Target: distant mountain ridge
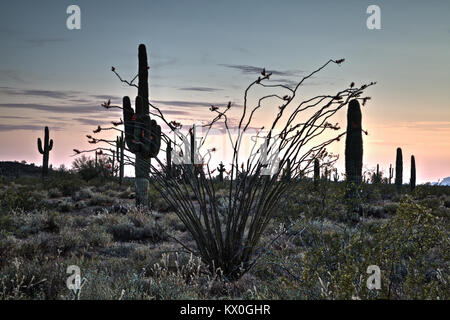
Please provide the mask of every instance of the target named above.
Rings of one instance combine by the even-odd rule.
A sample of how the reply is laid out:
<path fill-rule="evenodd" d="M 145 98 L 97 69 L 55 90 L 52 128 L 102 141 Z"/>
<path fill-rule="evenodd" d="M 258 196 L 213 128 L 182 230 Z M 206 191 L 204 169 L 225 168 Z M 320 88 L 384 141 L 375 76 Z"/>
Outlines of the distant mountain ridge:
<path fill-rule="evenodd" d="M 40 175 L 41 171 L 41 168 L 36 166 L 33 164 L 28 164 L 19 162 L 9 161 L 4 161 L 0 162 L 0 175 L 7 177 L 17 177 L 25 175 L 36 176 L 36 175 Z"/>
<path fill-rule="evenodd" d="M 447 178 L 444 178 L 438 182 L 432 182 L 429 184 L 433 185 L 446 186 L 450 186 L 450 177 L 445 177 Z"/>

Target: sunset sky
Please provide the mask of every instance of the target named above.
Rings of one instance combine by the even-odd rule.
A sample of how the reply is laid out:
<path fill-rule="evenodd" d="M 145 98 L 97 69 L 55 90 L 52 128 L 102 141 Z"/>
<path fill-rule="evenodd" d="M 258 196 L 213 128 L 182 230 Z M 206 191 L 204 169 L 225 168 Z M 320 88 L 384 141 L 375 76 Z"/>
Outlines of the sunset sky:
<path fill-rule="evenodd" d="M 346 58 L 343 66 L 331 65 L 307 83 L 302 91 L 305 97 L 321 93 L 334 93 L 354 82 L 358 85 L 376 80 L 377 84 L 366 91 L 373 98 L 363 109 L 363 126 L 370 134 L 364 137 L 364 168 L 371 169 L 378 164 L 386 172 L 390 164 L 395 164 L 396 147 L 403 147 L 404 181 L 409 181 L 410 155 L 415 154 L 418 184 L 450 176 L 450 1 L 229 1 L 136 1 L 26 1 L 18 0 L 0 2 L 0 161 L 23 160 L 40 165 L 42 160 L 37 148 L 36 139 L 44 134 L 44 126 L 48 125 L 55 144 L 49 159 L 54 168 L 62 164 L 71 166 L 73 149 L 89 148 L 85 135 L 91 133 L 98 124 L 103 125 L 121 117 L 121 113 L 102 109 L 99 105 L 110 97 L 113 104 L 120 104 L 122 96 L 128 95 L 134 99 L 137 90 L 121 84 L 111 71 L 111 65 L 126 79 L 134 78 L 137 70 L 137 48 L 140 43 L 146 44 L 149 55 L 150 98 L 169 118 L 186 124 L 212 118 L 208 108 L 210 104 L 224 105 L 231 100 L 236 107 L 242 105 L 243 92 L 263 67 L 275 73 L 269 82 L 291 85 L 330 59 Z M 66 7 L 76 3 L 81 9 L 81 30 L 66 29 Z M 381 8 L 381 30 L 370 30 L 366 27 L 367 7 L 373 3 Z M 264 125 L 280 104 L 268 103 L 255 125 Z M 344 161 L 344 142 L 340 141 L 331 150 L 342 155 L 337 166 L 342 174 Z M 345 128 L 345 111 L 336 117 Z"/>

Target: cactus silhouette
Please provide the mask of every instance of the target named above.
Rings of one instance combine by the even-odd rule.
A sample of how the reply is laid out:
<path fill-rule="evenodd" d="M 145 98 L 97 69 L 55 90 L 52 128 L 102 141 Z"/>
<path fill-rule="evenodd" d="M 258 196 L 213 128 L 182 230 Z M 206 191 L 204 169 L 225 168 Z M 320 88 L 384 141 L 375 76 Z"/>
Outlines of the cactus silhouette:
<path fill-rule="evenodd" d="M 125 145 L 123 131 L 120 136 L 121 137 L 117 136 L 116 141 L 116 156 L 119 168 L 118 177 L 119 175 L 119 185 L 121 186 L 123 182 L 124 168 L 124 151 Z"/>
<path fill-rule="evenodd" d="M 316 158 L 314 161 L 314 184 L 317 189 L 319 183 L 320 177 L 320 169 L 319 160 Z"/>
<path fill-rule="evenodd" d="M 40 138 L 37 139 L 38 148 L 39 152 L 43 155 L 42 176 L 44 177 L 48 175 L 48 171 L 49 153 L 52 150 L 53 146 L 53 141 L 51 138 L 49 141 L 49 129 L 46 125 L 45 130 L 44 141 L 44 145 L 42 145 L 42 142 Z"/>
<path fill-rule="evenodd" d="M 286 166 L 283 171 L 283 178 L 287 181 L 291 180 L 292 172 L 291 164 L 291 160 L 288 158 L 286 161 Z"/>
<path fill-rule="evenodd" d="M 345 161 L 346 177 L 348 182 L 352 182 L 355 184 L 360 184 L 362 180 L 362 167 L 363 151 L 362 128 L 361 124 L 362 116 L 359 102 L 356 99 L 349 102 L 347 114 L 347 128 L 345 148 Z"/>
<path fill-rule="evenodd" d="M 410 181 L 410 185 L 411 191 L 414 191 L 416 184 L 416 171 L 415 158 L 413 154 L 411 157 L 411 168 Z"/>
<path fill-rule="evenodd" d="M 135 112 L 132 108 L 130 99 L 127 95 L 123 99 L 123 111 L 125 131 L 125 140 L 129 150 L 135 154 L 135 175 L 136 197 L 136 205 L 141 206 L 148 206 L 148 195 L 150 164 L 150 159 L 156 157 L 159 151 L 161 142 L 161 128 L 155 121 L 150 119 L 149 110 L 148 70 L 147 54 L 145 45 L 140 44 L 138 50 L 138 95 L 135 101 Z"/>
<path fill-rule="evenodd" d="M 403 168 L 402 149 L 397 147 L 396 162 L 395 174 L 396 173 L 395 179 L 395 183 L 398 190 L 399 192 L 401 189 L 401 187 L 403 183 Z"/>
<path fill-rule="evenodd" d="M 223 182 L 224 181 L 223 174 L 226 170 L 225 171 L 225 167 L 222 162 L 221 162 L 217 168 L 217 170 L 219 173 L 218 178 L 220 182 Z"/>
<path fill-rule="evenodd" d="M 338 182 L 339 180 L 339 175 L 337 170 L 335 167 L 334 172 L 333 178 L 334 182 Z"/>
<path fill-rule="evenodd" d="M 389 184 L 393 183 L 392 182 L 393 175 L 394 173 L 394 169 L 392 168 L 392 164 L 390 164 L 389 171 Z"/>
<path fill-rule="evenodd" d="M 115 150 L 110 149 L 110 151 L 112 154 L 112 159 L 110 156 L 109 161 L 111 164 L 111 173 L 113 177 L 115 173 L 116 153 L 113 151 Z"/>
<path fill-rule="evenodd" d="M 172 150 L 173 150 L 172 146 L 171 141 L 169 141 L 167 142 L 166 153 L 166 177 L 169 179 L 173 177 L 173 170 L 172 157 L 171 159 L 172 154 Z"/>
<path fill-rule="evenodd" d="M 379 164 L 377 164 L 376 171 L 373 176 L 373 180 L 372 178 L 373 183 L 377 184 L 381 182 L 381 174 L 379 168 Z"/>

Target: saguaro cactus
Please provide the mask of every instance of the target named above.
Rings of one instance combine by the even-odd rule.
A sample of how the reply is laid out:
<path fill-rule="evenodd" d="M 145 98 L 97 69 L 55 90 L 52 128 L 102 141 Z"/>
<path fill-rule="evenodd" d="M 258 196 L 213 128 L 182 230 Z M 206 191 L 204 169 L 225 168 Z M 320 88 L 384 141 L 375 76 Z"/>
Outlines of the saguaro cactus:
<path fill-rule="evenodd" d="M 416 184 L 416 171 L 415 158 L 413 154 L 411 157 L 411 167 L 410 182 L 410 186 L 412 192 L 415 188 Z"/>
<path fill-rule="evenodd" d="M 379 168 L 379 164 L 377 164 L 376 171 L 373 176 L 372 182 L 376 184 L 380 183 L 381 181 L 381 174 Z"/>
<path fill-rule="evenodd" d="M 362 128 L 361 123 L 362 115 L 359 102 L 356 99 L 349 102 L 347 114 L 347 128 L 345 150 L 345 165 L 347 181 L 356 184 L 360 184 L 362 179 L 362 167 L 363 151 Z"/>
<path fill-rule="evenodd" d="M 109 160 L 111 164 L 111 175 L 114 176 L 115 174 L 116 155 L 117 154 L 113 151 L 115 150 L 110 149 L 110 151 L 112 154 L 112 158 L 109 158 Z"/>
<path fill-rule="evenodd" d="M 173 150 L 172 146 L 171 141 L 169 141 L 167 142 L 166 153 L 166 177 L 169 179 L 173 177 L 173 173 L 172 156 L 172 150 Z"/>
<path fill-rule="evenodd" d="M 320 179 L 320 168 L 319 161 L 320 160 L 316 159 L 314 161 L 314 183 L 315 187 L 317 187 Z"/>
<path fill-rule="evenodd" d="M 338 182 L 339 180 L 339 175 L 336 167 L 334 170 L 334 173 L 333 178 L 334 182 Z"/>
<path fill-rule="evenodd" d="M 392 168 L 392 164 L 390 164 L 389 171 L 389 184 L 393 183 L 392 182 L 393 175 L 394 173 L 394 169 Z"/>
<path fill-rule="evenodd" d="M 124 151 L 125 145 L 123 132 L 122 132 L 120 138 L 119 135 L 116 139 L 116 156 L 119 167 L 119 185 L 121 186 L 123 182 L 124 168 Z"/>
<path fill-rule="evenodd" d="M 224 181 L 223 174 L 226 170 L 225 171 L 225 167 L 222 162 L 221 162 L 217 168 L 217 170 L 219 173 L 218 178 L 220 182 L 223 182 Z"/>
<path fill-rule="evenodd" d="M 53 141 L 51 138 L 49 141 L 49 129 L 46 125 L 45 129 L 44 144 L 43 146 L 40 138 L 37 139 L 38 148 L 39 152 L 43 155 L 42 176 L 44 177 L 48 175 L 48 171 L 49 153 L 52 150 L 53 146 Z"/>
<path fill-rule="evenodd" d="M 138 95 L 135 102 L 135 111 L 132 109 L 130 99 L 127 95 L 123 99 L 123 109 L 125 132 L 125 140 L 129 150 L 135 154 L 135 175 L 136 197 L 136 205 L 141 206 L 148 206 L 148 191 L 149 183 L 150 161 L 151 157 L 156 157 L 159 151 L 161 142 L 161 129 L 155 120 L 151 120 L 149 114 L 148 68 L 146 47 L 141 43 L 138 50 L 138 59 L 139 63 L 138 72 Z"/>
<path fill-rule="evenodd" d="M 290 181 L 291 179 L 292 174 L 291 159 L 288 158 L 286 161 L 286 166 L 283 171 L 283 176 L 282 176 L 286 181 Z"/>
<path fill-rule="evenodd" d="M 402 177 L 403 179 L 403 168 L 402 149 L 397 147 L 396 162 L 395 174 L 396 173 L 395 179 L 395 183 L 396 185 L 399 192 L 403 183 Z"/>

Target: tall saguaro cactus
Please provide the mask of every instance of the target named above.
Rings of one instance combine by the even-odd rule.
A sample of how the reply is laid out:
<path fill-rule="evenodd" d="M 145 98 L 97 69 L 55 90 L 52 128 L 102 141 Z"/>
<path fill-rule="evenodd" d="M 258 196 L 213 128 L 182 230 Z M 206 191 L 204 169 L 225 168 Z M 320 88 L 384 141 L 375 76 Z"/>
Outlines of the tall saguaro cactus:
<path fill-rule="evenodd" d="M 411 157 L 411 168 L 410 181 L 410 185 L 411 191 L 414 191 L 416 184 L 416 171 L 415 158 L 413 154 Z"/>
<path fill-rule="evenodd" d="M 291 181 L 292 171 L 291 159 L 288 158 L 286 161 L 286 167 L 284 168 L 283 175 L 282 177 L 287 181 Z"/>
<path fill-rule="evenodd" d="M 217 168 L 217 170 L 219 173 L 218 178 L 220 182 L 223 182 L 224 180 L 223 174 L 226 170 L 225 171 L 225 167 L 222 162 L 221 162 Z"/>
<path fill-rule="evenodd" d="M 396 174 L 395 179 L 395 184 L 398 190 L 400 191 L 403 183 L 403 165 L 402 150 L 401 148 L 397 148 L 396 160 L 396 164 L 395 173 Z"/>
<path fill-rule="evenodd" d="M 392 164 L 390 164 L 389 171 L 389 184 L 391 184 L 394 172 L 394 169 L 392 168 Z"/>
<path fill-rule="evenodd" d="M 167 142 L 166 153 L 166 177 L 169 179 L 173 177 L 173 173 L 172 155 L 173 148 L 172 147 L 171 141 L 169 141 Z"/>
<path fill-rule="evenodd" d="M 159 151 L 161 142 L 161 128 L 156 121 L 150 119 L 149 110 L 148 68 L 147 55 L 145 44 L 140 44 L 138 50 L 138 81 L 138 95 L 135 102 L 135 112 L 132 108 L 130 99 L 127 95 L 123 99 L 123 109 L 125 132 L 125 140 L 129 150 L 135 154 L 135 175 L 136 197 L 136 205 L 141 206 L 148 206 L 148 189 L 149 185 L 150 159 L 156 157 Z"/>
<path fill-rule="evenodd" d="M 319 183 L 320 177 L 320 166 L 318 158 L 314 159 L 314 184 L 317 189 Z"/>
<path fill-rule="evenodd" d="M 362 124 L 361 126 L 362 115 L 359 102 L 356 99 L 349 102 L 347 114 L 347 128 L 345 148 L 345 165 L 347 181 L 356 184 L 360 184 L 362 180 L 361 176 L 362 174 L 363 145 L 362 134 Z"/>
<path fill-rule="evenodd" d="M 116 156 L 119 167 L 119 185 L 121 186 L 123 182 L 124 170 L 124 151 L 125 145 L 123 132 L 122 132 L 120 138 L 119 135 L 116 139 Z"/>
<path fill-rule="evenodd" d="M 44 177 L 48 175 L 48 171 L 49 153 L 52 150 L 53 146 L 53 141 L 51 138 L 49 141 L 49 129 L 46 125 L 45 129 L 44 144 L 43 146 L 40 138 L 39 137 L 37 141 L 38 147 L 39 152 L 43 155 L 42 176 Z"/>

